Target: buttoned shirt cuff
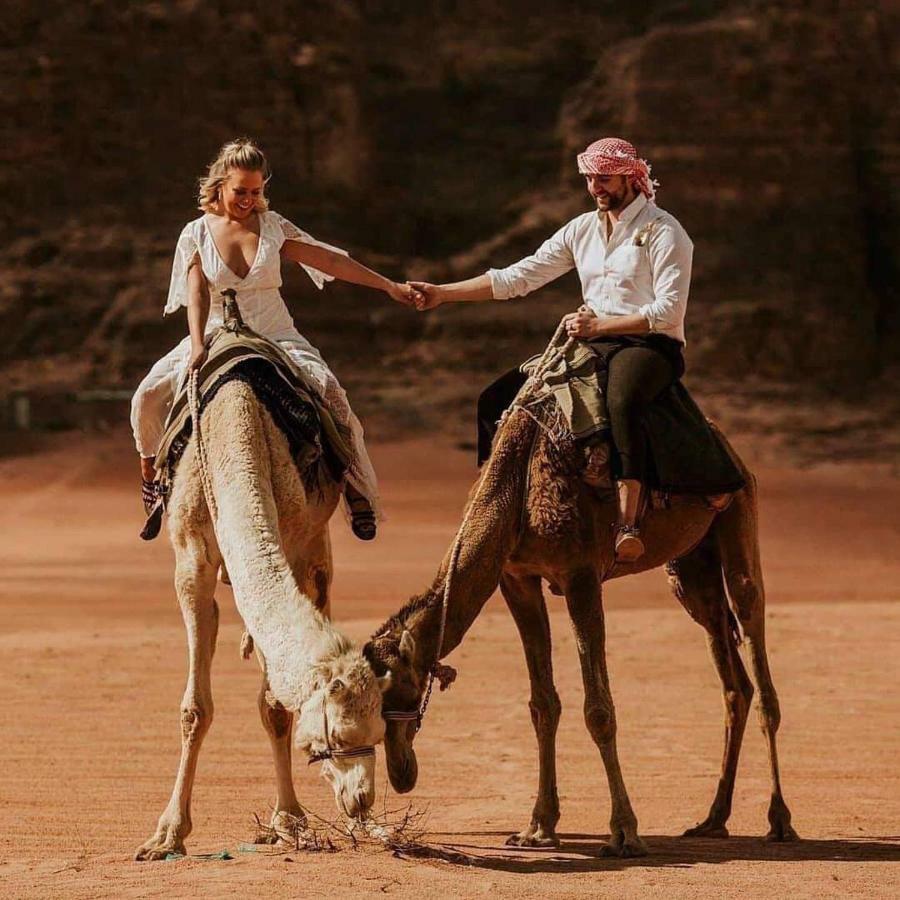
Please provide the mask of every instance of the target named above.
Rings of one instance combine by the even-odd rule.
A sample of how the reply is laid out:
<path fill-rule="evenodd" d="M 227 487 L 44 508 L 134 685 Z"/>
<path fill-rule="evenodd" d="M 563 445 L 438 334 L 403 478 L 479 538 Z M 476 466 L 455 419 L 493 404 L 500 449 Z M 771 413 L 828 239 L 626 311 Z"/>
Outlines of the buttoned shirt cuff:
<path fill-rule="evenodd" d="M 494 269 L 489 269 L 487 273 L 490 278 L 492 291 L 493 299 L 498 300 L 507 300 L 512 296 L 510 287 L 503 275 L 502 270 Z"/>

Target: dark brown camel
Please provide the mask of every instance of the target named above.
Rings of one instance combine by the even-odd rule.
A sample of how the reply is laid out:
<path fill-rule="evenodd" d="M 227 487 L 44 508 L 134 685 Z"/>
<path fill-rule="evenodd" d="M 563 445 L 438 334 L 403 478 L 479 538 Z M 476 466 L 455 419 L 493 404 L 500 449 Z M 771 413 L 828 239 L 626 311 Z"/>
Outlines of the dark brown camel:
<path fill-rule="evenodd" d="M 384 696 L 384 710 L 418 710 L 434 662 L 450 653 L 459 643 L 498 584 L 518 628 L 524 646 L 531 687 L 530 711 L 538 741 L 539 777 L 537 798 L 529 825 L 507 842 L 519 846 L 556 846 L 559 814 L 554 742 L 562 706 L 553 683 L 550 631 L 541 578 L 563 593 L 574 628 L 585 690 L 584 715 L 588 730 L 600 750 L 611 792 L 610 855 L 627 856 L 646 854 L 621 772 L 616 747 L 616 720 L 605 657 L 605 633 L 601 586 L 604 581 L 665 565 L 676 597 L 695 621 L 704 628 L 723 689 L 726 713 L 724 758 L 716 794 L 706 819 L 685 835 L 726 837 L 738 759 L 753 689 L 737 648 L 744 637 L 759 694 L 758 713 L 768 748 L 772 781 L 768 839 L 778 841 L 797 839 L 780 786 L 776 741 L 780 712 L 765 650 L 764 591 L 757 536 L 757 491 L 753 475 L 735 458 L 747 481 L 726 511 L 715 514 L 701 498 L 675 498 L 670 508 L 648 510 L 642 526 L 647 552 L 636 564 L 615 565 L 613 547 L 616 507 L 614 493 L 602 494 L 583 483 L 572 440 L 555 441 L 526 413 L 520 409 L 510 414 L 499 431 L 492 454 L 472 491 L 460 535 L 459 557 L 452 576 L 443 643 L 438 647 L 444 582 L 451 555 L 449 551 L 430 590 L 412 600 L 382 626 L 363 650 L 378 674 L 392 671 L 392 685 Z M 393 787 L 401 793 L 413 789 L 417 779 L 414 721 L 389 721 L 385 741 L 388 771 Z"/>

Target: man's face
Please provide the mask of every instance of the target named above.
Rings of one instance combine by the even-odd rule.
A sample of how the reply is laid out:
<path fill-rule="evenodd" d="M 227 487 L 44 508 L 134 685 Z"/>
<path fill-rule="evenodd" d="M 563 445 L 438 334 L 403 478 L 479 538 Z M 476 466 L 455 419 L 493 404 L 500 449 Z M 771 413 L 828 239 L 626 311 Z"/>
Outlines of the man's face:
<path fill-rule="evenodd" d="M 633 200 L 635 196 L 634 188 L 627 177 L 622 175 L 606 175 L 586 174 L 585 179 L 588 192 L 593 197 L 600 212 L 615 211 L 621 209 Z"/>

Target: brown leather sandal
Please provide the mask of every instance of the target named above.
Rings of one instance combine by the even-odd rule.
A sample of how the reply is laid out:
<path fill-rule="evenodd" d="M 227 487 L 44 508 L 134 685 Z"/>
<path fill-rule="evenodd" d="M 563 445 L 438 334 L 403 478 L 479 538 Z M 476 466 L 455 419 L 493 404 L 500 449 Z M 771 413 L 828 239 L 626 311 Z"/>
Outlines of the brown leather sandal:
<path fill-rule="evenodd" d="M 620 525 L 617 529 L 615 544 L 615 557 L 617 562 L 630 563 L 640 558 L 645 553 L 645 547 L 641 539 L 639 529 L 635 526 Z"/>
<path fill-rule="evenodd" d="M 147 517 L 146 521 L 140 533 L 140 537 L 144 540 L 152 540 L 159 534 L 164 510 L 164 493 L 157 482 L 150 482 L 142 479 L 141 492 L 141 497 Z"/>
<path fill-rule="evenodd" d="M 155 481 L 147 481 L 142 478 L 141 485 L 141 497 L 145 512 L 148 516 L 151 513 L 159 498 L 159 494 L 158 487 Z"/>

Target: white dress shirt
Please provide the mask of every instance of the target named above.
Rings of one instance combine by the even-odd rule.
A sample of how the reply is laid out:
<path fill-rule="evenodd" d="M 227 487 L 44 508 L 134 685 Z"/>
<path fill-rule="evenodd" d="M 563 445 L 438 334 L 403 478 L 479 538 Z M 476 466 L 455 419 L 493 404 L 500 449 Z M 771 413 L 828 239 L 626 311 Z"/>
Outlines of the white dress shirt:
<path fill-rule="evenodd" d="M 576 267 L 581 282 L 584 303 L 600 316 L 641 315 L 647 320 L 651 332 L 663 334 L 685 344 L 684 320 L 690 285 L 693 243 L 677 219 L 640 195 L 623 210 L 608 239 L 606 233 L 606 214 L 594 210 L 574 218 L 541 245 L 535 253 L 506 268 L 489 270 L 494 299 L 508 299 L 526 295 Z"/>

